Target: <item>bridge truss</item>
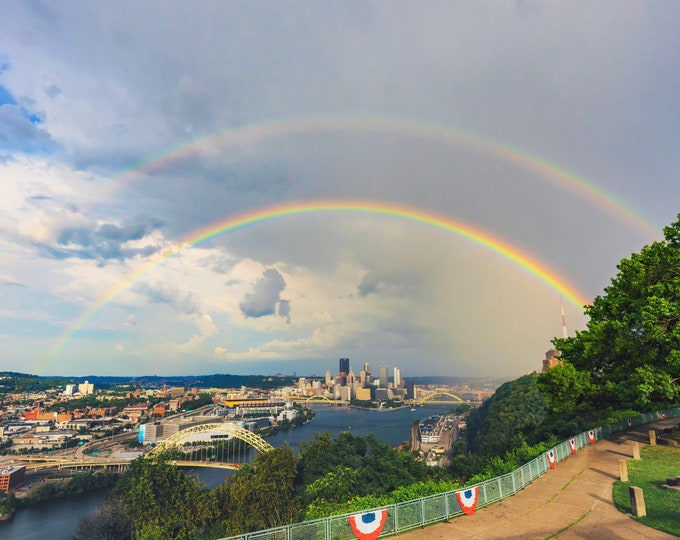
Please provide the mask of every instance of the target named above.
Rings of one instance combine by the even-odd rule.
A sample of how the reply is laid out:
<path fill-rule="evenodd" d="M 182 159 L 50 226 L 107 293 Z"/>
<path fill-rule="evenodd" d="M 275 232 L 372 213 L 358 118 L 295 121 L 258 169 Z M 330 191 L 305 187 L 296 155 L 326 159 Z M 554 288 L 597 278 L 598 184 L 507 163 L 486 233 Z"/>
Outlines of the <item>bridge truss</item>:
<path fill-rule="evenodd" d="M 175 449 L 182 451 L 188 449 L 193 452 L 196 456 L 200 456 L 200 450 L 193 450 L 193 444 L 200 443 L 204 445 L 222 445 L 237 441 L 241 441 L 246 444 L 246 448 L 238 450 L 225 451 L 221 457 L 219 451 L 215 450 L 213 454 L 181 460 L 180 464 L 187 464 L 193 460 L 196 464 L 200 461 L 203 466 L 208 462 L 212 462 L 216 459 L 215 466 L 231 468 L 238 468 L 249 448 L 253 448 L 257 451 L 263 453 L 272 450 L 273 446 L 260 436 L 240 426 L 230 423 L 210 423 L 193 426 L 177 432 L 155 446 L 151 451 L 146 454 L 146 459 L 156 459 L 165 451 Z M 228 460 L 227 464 L 219 462 L 220 457 Z M 204 434 L 205 438 L 197 437 Z"/>
<path fill-rule="evenodd" d="M 424 397 L 420 401 L 421 404 L 426 403 L 432 403 L 436 404 L 440 403 L 445 404 L 454 403 L 458 404 L 461 403 L 465 403 L 465 401 L 456 395 L 449 392 L 438 391 Z"/>

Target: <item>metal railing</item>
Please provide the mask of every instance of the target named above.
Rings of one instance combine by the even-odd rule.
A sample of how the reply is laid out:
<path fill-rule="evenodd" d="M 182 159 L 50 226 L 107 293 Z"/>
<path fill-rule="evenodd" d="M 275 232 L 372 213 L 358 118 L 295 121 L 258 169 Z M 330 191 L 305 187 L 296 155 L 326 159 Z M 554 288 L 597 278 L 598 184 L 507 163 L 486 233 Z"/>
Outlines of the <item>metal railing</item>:
<path fill-rule="evenodd" d="M 478 499 L 476 508 L 482 508 L 506 498 L 514 495 L 550 469 L 547 453 L 544 453 L 510 473 L 456 490 L 404 502 L 384 506 L 388 511 L 386 521 L 379 538 L 382 538 L 450 519 L 464 514 L 456 497 L 457 492 L 478 486 Z M 356 538 L 349 523 L 349 516 L 378 509 L 368 510 L 333 516 L 225 538 L 220 540 L 352 540 Z M 632 427 L 664 419 L 662 411 L 646 413 L 636 417 L 593 429 L 596 441 L 614 433 L 627 430 L 631 424 Z M 572 455 L 568 439 L 552 448 L 555 452 L 555 461 L 560 462 Z M 574 436 L 577 451 L 590 443 L 587 431 Z M 665 418 L 680 417 L 680 407 L 665 410 Z"/>

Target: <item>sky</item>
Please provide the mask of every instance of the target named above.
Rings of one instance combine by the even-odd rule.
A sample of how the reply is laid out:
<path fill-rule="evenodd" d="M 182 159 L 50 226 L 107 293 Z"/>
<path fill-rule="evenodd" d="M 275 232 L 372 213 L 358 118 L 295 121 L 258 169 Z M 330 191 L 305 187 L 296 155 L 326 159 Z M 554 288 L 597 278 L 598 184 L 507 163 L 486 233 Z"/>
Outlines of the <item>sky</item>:
<path fill-rule="evenodd" d="M 432 1 L 183 1 L 51 2 L 6 0 L 0 22 L 0 369 L 45 375 L 318 374 L 337 371 L 339 357 L 349 357 L 355 373 L 362 365 L 400 367 L 403 376 L 437 375 L 514 377 L 538 369 L 554 337 L 562 335 L 562 309 L 569 336 L 587 326 L 583 308 L 610 284 L 620 260 L 663 237 L 663 227 L 677 220 L 680 198 L 680 113 L 680 3 L 656 1 Z"/>

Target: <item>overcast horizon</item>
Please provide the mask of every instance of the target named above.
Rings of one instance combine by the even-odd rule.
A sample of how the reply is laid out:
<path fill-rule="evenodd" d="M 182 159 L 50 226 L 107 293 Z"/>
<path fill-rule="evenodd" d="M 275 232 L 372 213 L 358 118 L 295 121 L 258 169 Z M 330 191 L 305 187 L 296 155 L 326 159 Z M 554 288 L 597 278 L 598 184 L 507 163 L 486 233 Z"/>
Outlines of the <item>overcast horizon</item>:
<path fill-rule="evenodd" d="M 352 365 L 399 366 L 404 377 L 423 375 L 515 377 L 539 368 L 553 338 L 562 335 L 562 308 L 570 336 L 587 325 L 582 306 L 607 288 L 620 260 L 661 238 L 680 211 L 679 153 L 680 5 L 667 2 L 542 1 L 468 2 L 342 1 L 58 2 L 7 0 L 0 29 L 0 369 L 43 375 L 243 374 L 310 373 L 316 364 L 332 371 L 340 357 L 350 357 Z"/>

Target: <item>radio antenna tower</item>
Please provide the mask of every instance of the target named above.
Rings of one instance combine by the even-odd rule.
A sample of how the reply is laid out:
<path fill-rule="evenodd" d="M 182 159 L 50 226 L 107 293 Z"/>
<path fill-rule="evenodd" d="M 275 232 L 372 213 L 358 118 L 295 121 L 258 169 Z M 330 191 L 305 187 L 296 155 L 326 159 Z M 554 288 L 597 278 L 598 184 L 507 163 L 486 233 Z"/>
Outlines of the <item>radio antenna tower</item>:
<path fill-rule="evenodd" d="M 562 324 L 562 329 L 563 339 L 567 340 L 568 336 L 564 310 L 562 296 L 560 295 L 561 312 Z"/>

